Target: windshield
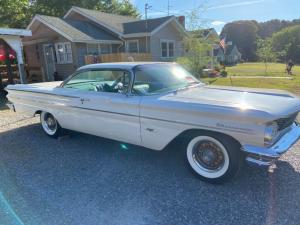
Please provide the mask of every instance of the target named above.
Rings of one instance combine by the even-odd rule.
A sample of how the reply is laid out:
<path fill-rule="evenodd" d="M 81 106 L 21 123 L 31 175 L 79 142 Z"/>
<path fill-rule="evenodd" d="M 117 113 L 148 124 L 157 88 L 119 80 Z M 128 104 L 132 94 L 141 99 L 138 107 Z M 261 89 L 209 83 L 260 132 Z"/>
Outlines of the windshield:
<path fill-rule="evenodd" d="M 140 95 L 149 95 L 173 91 L 195 85 L 203 84 L 182 67 L 176 64 L 150 64 L 148 65 L 144 65 L 138 66 L 135 70 L 135 81 L 133 87 L 133 92 Z"/>

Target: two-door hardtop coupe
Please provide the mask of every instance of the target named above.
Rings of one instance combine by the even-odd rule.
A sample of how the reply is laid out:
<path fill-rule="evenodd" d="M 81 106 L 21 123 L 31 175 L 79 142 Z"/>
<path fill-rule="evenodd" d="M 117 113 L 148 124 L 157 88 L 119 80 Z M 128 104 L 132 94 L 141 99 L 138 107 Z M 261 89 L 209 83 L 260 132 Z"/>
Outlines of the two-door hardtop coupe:
<path fill-rule="evenodd" d="M 196 174 L 202 179 L 210 182 L 219 183 L 226 181 L 237 173 L 243 161 L 247 161 L 258 165 L 269 166 L 295 143 L 300 138 L 300 128 L 295 121 L 300 108 L 300 100 L 292 94 L 281 91 L 209 86 L 202 83 L 176 63 L 133 63 L 116 63 L 88 65 L 80 68 L 64 82 L 53 82 L 23 85 L 11 85 L 7 87 L 10 106 L 13 110 L 23 112 L 32 116 L 39 114 L 43 130 L 50 136 L 55 137 L 61 135 L 64 129 L 68 129 L 142 146 L 156 150 L 162 150 L 173 140 L 184 140 L 187 161 Z"/>

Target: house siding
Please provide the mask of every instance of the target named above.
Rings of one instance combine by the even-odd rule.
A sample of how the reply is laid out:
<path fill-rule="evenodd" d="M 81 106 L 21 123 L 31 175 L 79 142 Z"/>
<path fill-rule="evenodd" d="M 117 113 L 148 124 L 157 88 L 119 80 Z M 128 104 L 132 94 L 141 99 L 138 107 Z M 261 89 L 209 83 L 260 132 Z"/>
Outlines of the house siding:
<path fill-rule="evenodd" d="M 44 52 L 44 44 L 51 44 L 53 49 L 55 63 L 55 67 L 57 74 L 56 79 L 64 79 L 74 72 L 78 66 L 77 54 L 77 50 L 75 44 L 69 41 L 69 40 L 42 24 L 40 24 L 37 29 L 33 32 L 33 36 L 28 38 L 24 38 L 23 41 L 40 40 L 46 40 L 36 44 L 32 44 L 24 47 L 25 54 L 27 58 L 26 57 L 26 62 L 29 67 L 35 67 L 39 65 L 40 69 L 39 73 L 35 71 L 42 81 L 50 81 L 54 80 L 54 76 L 50 75 L 50 79 L 46 74 L 47 72 L 45 61 Z M 73 63 L 63 64 L 58 64 L 56 60 L 55 43 L 59 42 L 70 42 L 72 50 Z"/>
<path fill-rule="evenodd" d="M 87 45 L 84 43 L 75 43 L 75 47 L 74 48 L 76 49 L 77 55 L 77 66 L 80 67 L 85 65 L 85 55 L 87 55 Z"/>
<path fill-rule="evenodd" d="M 178 57 L 182 56 L 184 51 L 183 48 L 183 37 L 181 33 L 171 24 L 173 23 L 170 23 L 164 27 L 156 33 L 150 37 L 150 47 L 153 61 L 172 61 L 176 59 Z M 175 41 L 174 56 L 173 58 L 162 58 L 161 55 L 161 40 L 171 40 Z"/>

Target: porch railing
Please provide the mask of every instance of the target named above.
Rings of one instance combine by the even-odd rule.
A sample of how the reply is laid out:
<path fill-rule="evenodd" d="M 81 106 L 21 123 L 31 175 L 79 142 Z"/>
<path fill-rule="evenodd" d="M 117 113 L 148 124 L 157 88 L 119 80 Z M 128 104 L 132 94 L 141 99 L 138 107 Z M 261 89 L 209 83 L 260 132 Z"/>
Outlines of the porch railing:
<path fill-rule="evenodd" d="M 85 55 L 85 63 L 88 64 L 100 63 L 113 62 L 122 62 L 141 61 L 152 61 L 152 55 L 149 53 L 111 53 L 113 54 L 94 55 Z"/>

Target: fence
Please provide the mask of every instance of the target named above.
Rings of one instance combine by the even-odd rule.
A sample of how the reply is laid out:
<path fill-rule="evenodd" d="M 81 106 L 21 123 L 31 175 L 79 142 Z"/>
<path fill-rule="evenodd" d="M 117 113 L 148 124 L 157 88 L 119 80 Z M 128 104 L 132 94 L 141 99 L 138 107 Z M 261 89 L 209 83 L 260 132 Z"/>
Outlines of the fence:
<path fill-rule="evenodd" d="M 141 61 L 152 61 L 152 55 L 148 53 L 113 53 L 113 54 L 93 55 L 86 55 L 85 58 L 85 63 L 88 64 L 100 63 L 111 62 L 122 62 Z"/>

